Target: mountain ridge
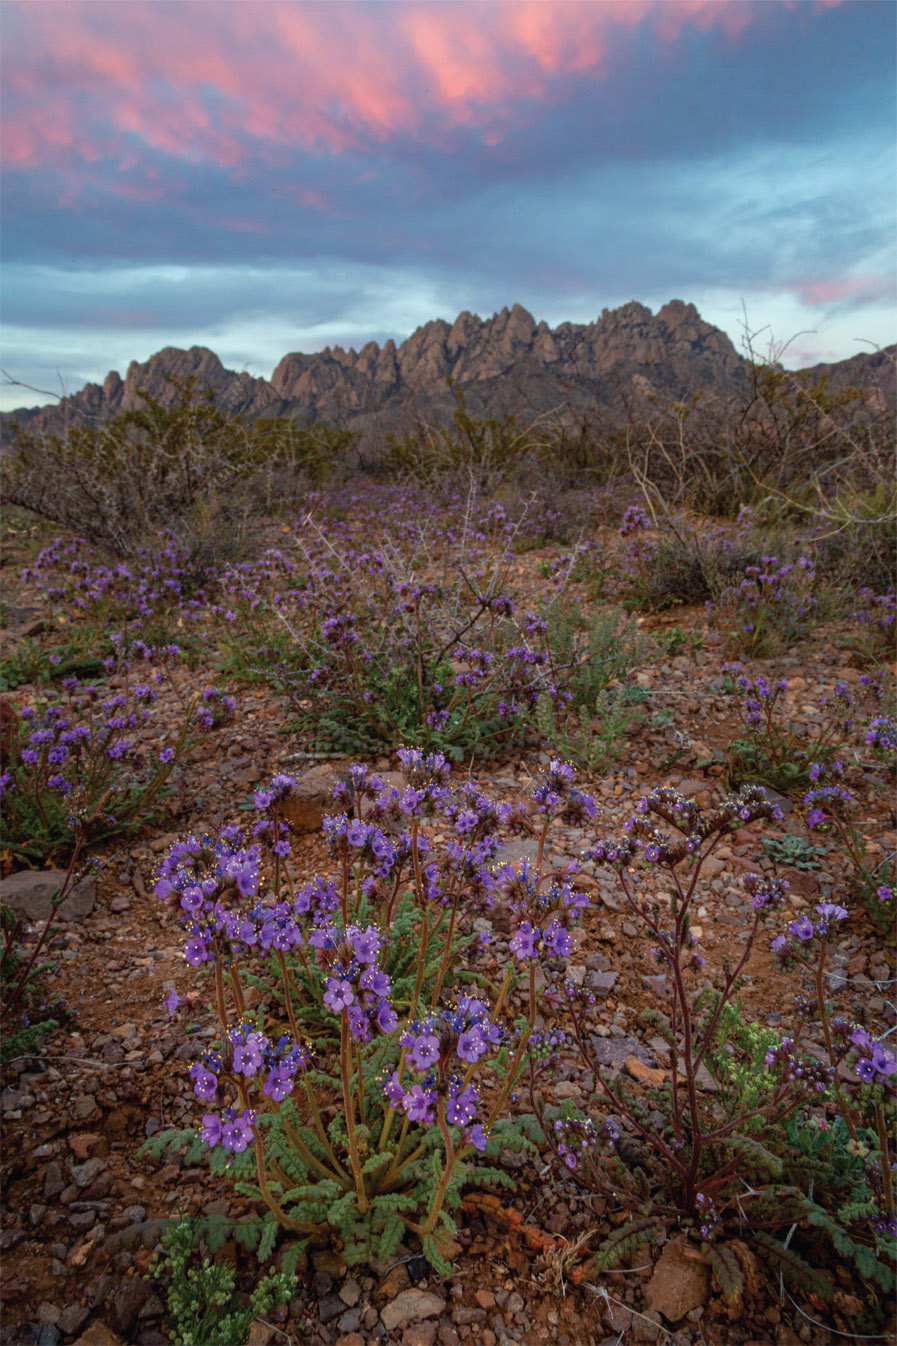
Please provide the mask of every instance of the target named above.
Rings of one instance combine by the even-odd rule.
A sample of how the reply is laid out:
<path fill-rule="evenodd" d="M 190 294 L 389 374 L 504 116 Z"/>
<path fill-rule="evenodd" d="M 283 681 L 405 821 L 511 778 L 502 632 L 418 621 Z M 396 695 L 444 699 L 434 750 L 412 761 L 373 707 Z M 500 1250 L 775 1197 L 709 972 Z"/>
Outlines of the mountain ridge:
<path fill-rule="evenodd" d="M 177 394 L 168 378 L 195 378 L 199 389 L 213 391 L 220 408 L 251 419 L 276 415 L 332 423 L 363 430 L 373 423 L 393 425 L 411 413 L 444 420 L 454 406 L 449 380 L 462 389 L 472 412 L 491 415 L 514 411 L 523 416 L 600 401 L 612 405 L 632 396 L 680 400 L 698 391 L 726 395 L 744 391 L 749 382 L 751 363 L 738 353 L 727 335 L 702 319 L 694 305 L 674 298 L 654 313 L 636 300 L 602 314 L 591 324 L 562 323 L 553 329 L 516 303 L 485 320 L 465 310 L 451 323 L 440 317 L 422 325 L 404 341 L 368 342 L 358 350 L 329 345 L 318 353 L 286 353 L 268 379 L 226 369 L 217 355 L 207 347 L 166 347 L 143 362 L 131 361 L 124 378 L 113 369 L 101 384 L 91 383 L 53 406 L 7 412 L 3 417 L 47 434 L 106 419 L 143 405 L 138 389 L 144 389 L 166 406 Z M 870 389 L 882 378 L 893 396 L 893 361 L 887 351 L 815 368 L 838 384 L 843 372 Z"/>

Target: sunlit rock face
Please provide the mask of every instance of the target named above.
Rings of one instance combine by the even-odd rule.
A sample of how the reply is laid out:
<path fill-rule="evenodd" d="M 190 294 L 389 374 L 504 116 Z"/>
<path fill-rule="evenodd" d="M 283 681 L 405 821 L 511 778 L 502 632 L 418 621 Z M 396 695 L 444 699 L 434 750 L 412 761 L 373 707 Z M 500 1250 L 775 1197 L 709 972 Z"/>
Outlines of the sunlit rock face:
<path fill-rule="evenodd" d="M 726 396 L 746 388 L 748 365 L 724 332 L 703 321 L 694 306 L 674 298 L 656 313 L 634 301 L 614 310 L 605 309 L 592 324 L 563 323 L 552 330 L 517 303 L 485 320 L 465 310 L 451 323 L 439 318 L 420 327 L 404 342 L 368 343 L 358 351 L 331 346 L 315 354 L 286 354 L 268 381 L 226 369 L 212 350 L 165 348 L 142 364 L 132 361 L 124 378 L 112 370 L 102 385 L 90 384 L 58 405 L 18 415 L 33 428 L 52 432 L 142 406 L 141 389 L 168 406 L 178 394 L 171 380 L 195 377 L 198 388 L 214 391 L 218 407 L 249 417 L 286 415 L 364 428 L 376 420 L 388 422 L 424 408 L 436 419 L 449 415 L 454 405 L 449 380 L 459 385 L 475 413 L 536 415 L 560 405 L 600 401 L 605 405 L 621 404 L 627 395 L 676 400 L 698 391 Z M 834 386 L 853 384 L 893 395 L 893 353 L 880 352 L 825 367 Z"/>

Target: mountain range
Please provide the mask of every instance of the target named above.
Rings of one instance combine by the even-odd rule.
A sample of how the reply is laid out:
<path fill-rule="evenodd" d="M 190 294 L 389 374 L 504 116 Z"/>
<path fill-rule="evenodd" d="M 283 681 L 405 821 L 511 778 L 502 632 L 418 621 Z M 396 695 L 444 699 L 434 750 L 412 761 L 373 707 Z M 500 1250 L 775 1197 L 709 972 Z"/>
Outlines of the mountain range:
<path fill-rule="evenodd" d="M 514 412 L 524 420 L 547 412 L 601 405 L 619 409 L 624 401 L 649 397 L 665 402 L 683 399 L 698 391 L 724 396 L 746 393 L 752 368 L 724 332 L 703 321 L 694 306 L 674 298 L 656 313 L 634 301 L 614 310 L 605 309 L 592 324 L 563 323 L 552 329 L 517 303 L 485 321 L 465 310 L 451 324 L 439 318 L 420 327 L 405 342 L 368 343 L 357 351 L 336 346 L 311 354 L 285 354 L 269 380 L 226 369 L 211 349 L 166 347 L 143 363 L 131 362 L 124 377 L 111 371 L 102 385 L 91 383 L 53 406 L 9 412 L 4 418 L 46 433 L 104 420 L 143 404 L 139 390 L 144 389 L 166 405 L 177 396 L 168 376 L 195 377 L 198 388 L 214 392 L 217 406 L 248 418 L 287 416 L 357 429 L 396 428 L 415 416 L 442 421 L 455 407 L 449 379 L 464 391 L 468 406 L 476 415 Z M 832 386 L 860 386 L 895 400 L 895 346 L 881 351 L 809 370 L 811 374 L 826 373 Z"/>

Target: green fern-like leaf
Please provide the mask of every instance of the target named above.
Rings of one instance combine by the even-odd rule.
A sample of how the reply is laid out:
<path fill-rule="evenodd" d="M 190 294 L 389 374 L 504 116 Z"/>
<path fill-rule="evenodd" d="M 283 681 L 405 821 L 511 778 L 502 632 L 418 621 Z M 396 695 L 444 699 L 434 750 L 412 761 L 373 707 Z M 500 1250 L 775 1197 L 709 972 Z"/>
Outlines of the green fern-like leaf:
<path fill-rule="evenodd" d="M 392 1213 L 410 1209 L 416 1204 L 414 1196 L 409 1193 L 398 1192 L 379 1195 L 373 1198 L 372 1207 L 380 1212 Z"/>
<path fill-rule="evenodd" d="M 233 1231 L 234 1225 L 233 1221 L 228 1220 L 221 1216 L 209 1216 L 200 1227 L 205 1245 L 209 1253 L 213 1256 L 225 1246 Z"/>
<path fill-rule="evenodd" d="M 840 1207 L 838 1211 L 838 1219 L 845 1225 L 855 1224 L 869 1219 L 875 1216 L 877 1212 L 877 1207 L 875 1202 L 871 1200 L 853 1202 Z"/>
<path fill-rule="evenodd" d="M 764 1231 L 755 1231 L 754 1238 L 762 1247 L 770 1263 L 781 1271 L 789 1283 L 806 1292 L 814 1294 L 828 1304 L 832 1303 L 834 1296 L 834 1288 L 825 1276 L 806 1262 L 794 1249 L 787 1247 L 779 1240 Z"/>
<path fill-rule="evenodd" d="M 295 1240 L 284 1252 L 281 1262 L 281 1274 L 293 1278 L 298 1275 L 298 1265 L 306 1246 L 305 1240 Z"/>
<path fill-rule="evenodd" d="M 867 1280 L 876 1280 L 886 1292 L 890 1293 L 897 1281 L 893 1268 L 878 1258 L 873 1250 L 864 1244 L 855 1242 L 841 1224 L 835 1223 L 824 1210 L 814 1204 L 809 1213 L 809 1222 L 827 1233 L 836 1251 L 841 1257 L 853 1259 L 861 1275 Z M 873 1203 L 856 1203 L 854 1207 L 843 1208 L 838 1213 L 839 1219 L 843 1219 L 846 1210 L 859 1212 L 862 1217 L 877 1210 Z"/>
<path fill-rule="evenodd" d="M 362 1167 L 363 1174 L 372 1174 L 387 1166 L 393 1157 L 393 1151 L 388 1151 L 381 1153 L 375 1153 L 368 1158 Z"/>
<path fill-rule="evenodd" d="M 594 1259 L 595 1268 L 600 1271 L 607 1270 L 616 1265 L 620 1260 L 629 1255 L 638 1244 L 643 1242 L 656 1243 L 661 1229 L 656 1220 L 648 1218 L 643 1218 L 631 1221 L 621 1226 L 602 1242 L 596 1251 Z"/>
<path fill-rule="evenodd" d="M 856 1245 L 855 1260 L 858 1269 L 867 1281 L 876 1280 L 886 1294 L 892 1294 L 897 1284 L 897 1276 L 892 1265 L 881 1261 L 871 1250 L 862 1245 Z"/>
<path fill-rule="evenodd" d="M 477 1165 L 473 1171 L 479 1185 L 487 1185 L 491 1183 L 513 1190 L 516 1188 L 516 1182 L 505 1170 L 486 1165 Z"/>
<path fill-rule="evenodd" d="M 753 1137 L 737 1134 L 732 1134 L 726 1138 L 726 1144 L 731 1148 L 749 1157 L 753 1167 L 773 1179 L 780 1177 L 784 1168 L 782 1160 L 771 1152 Z"/>
<path fill-rule="evenodd" d="M 161 1132 L 150 1138 L 141 1145 L 138 1151 L 138 1158 L 148 1154 L 157 1159 L 161 1158 L 164 1150 L 169 1146 L 179 1153 L 184 1153 L 198 1138 L 195 1128 L 171 1129 Z"/>
<path fill-rule="evenodd" d="M 380 1238 L 377 1250 L 377 1258 L 384 1261 L 391 1257 L 401 1240 L 404 1230 L 404 1225 L 401 1219 L 396 1215 L 391 1215 L 386 1218 Z"/>
<path fill-rule="evenodd" d="M 447 1278 L 452 1275 L 452 1265 L 443 1255 L 433 1235 L 424 1235 L 422 1239 L 422 1250 L 428 1262 L 443 1276 Z"/>
<path fill-rule="evenodd" d="M 724 1244 L 703 1244 L 702 1250 L 710 1265 L 721 1290 L 724 1299 L 732 1306 L 738 1303 L 744 1291 L 744 1277 L 739 1261 L 733 1250 Z"/>
<path fill-rule="evenodd" d="M 545 1137 L 537 1118 L 532 1114 L 524 1114 L 516 1117 L 500 1119 L 494 1124 L 490 1137 L 491 1148 L 488 1144 L 486 1153 L 493 1157 L 503 1148 L 507 1148 L 516 1154 L 525 1149 L 536 1153 L 540 1145 L 545 1145 Z"/>
<path fill-rule="evenodd" d="M 263 1222 L 257 1255 L 260 1262 L 266 1261 L 273 1253 L 277 1238 L 278 1230 L 278 1225 L 273 1213 L 268 1213 Z"/>
<path fill-rule="evenodd" d="M 262 1232 L 262 1223 L 258 1220 L 250 1220 L 234 1225 L 234 1237 L 236 1242 L 251 1252 L 256 1252 L 259 1248 Z"/>

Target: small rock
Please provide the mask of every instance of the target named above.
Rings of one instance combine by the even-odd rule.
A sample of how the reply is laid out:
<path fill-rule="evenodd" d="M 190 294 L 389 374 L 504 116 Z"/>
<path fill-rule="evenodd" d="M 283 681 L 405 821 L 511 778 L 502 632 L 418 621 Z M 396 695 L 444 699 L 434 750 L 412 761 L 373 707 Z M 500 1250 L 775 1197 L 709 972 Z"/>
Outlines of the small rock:
<path fill-rule="evenodd" d="M 404 1330 L 401 1340 L 401 1346 L 433 1346 L 437 1335 L 438 1324 L 432 1320 L 412 1324 Z"/>
<path fill-rule="evenodd" d="M 634 1341 L 650 1343 L 657 1342 L 664 1332 L 661 1321 L 661 1315 L 655 1310 L 650 1310 L 634 1317 L 631 1329 Z"/>
<path fill-rule="evenodd" d="M 251 1324 L 246 1346 L 269 1346 L 274 1341 L 276 1334 L 274 1327 L 261 1319 L 257 1319 Z"/>
<path fill-rule="evenodd" d="M 377 1285 L 374 1290 L 372 1296 L 375 1303 L 392 1300 L 403 1290 L 410 1285 L 410 1277 L 405 1263 L 400 1263 L 390 1269 Z"/>
<path fill-rule="evenodd" d="M 150 1318 L 162 1318 L 166 1309 L 159 1295 L 151 1295 L 137 1316 L 141 1323 Z M 147 1337 L 152 1337 L 153 1333 L 146 1333 L 140 1335 L 137 1341 L 147 1346 Z M 167 1346 L 168 1338 L 162 1337 L 162 1346 Z"/>
<path fill-rule="evenodd" d="M 77 1334 L 89 1315 L 89 1309 L 77 1305 L 68 1305 L 60 1314 L 57 1325 L 62 1333 L 67 1336 Z"/>
<path fill-rule="evenodd" d="M 105 1139 L 96 1133 L 81 1133 L 73 1135 L 69 1138 L 70 1148 L 77 1159 L 84 1161 L 105 1149 L 106 1145 Z"/>
<path fill-rule="evenodd" d="M 649 1308 L 662 1314 L 669 1323 L 676 1323 L 690 1311 L 704 1304 L 710 1293 L 710 1268 L 705 1258 L 694 1249 L 673 1240 L 666 1244 L 645 1291 L 645 1301 Z"/>
<path fill-rule="evenodd" d="M 621 1067 L 629 1056 L 642 1060 L 644 1064 L 649 1064 L 651 1059 L 640 1039 L 627 1035 L 610 1039 L 599 1036 L 597 1039 L 592 1039 L 590 1044 L 592 1053 L 597 1064 L 610 1067 Z"/>
<path fill-rule="evenodd" d="M 534 864 L 538 856 L 538 843 L 534 840 L 523 839 L 509 841 L 501 846 L 496 854 L 495 861 L 497 865 L 509 864 L 518 865 L 525 860 Z"/>
<path fill-rule="evenodd" d="M 338 1293 L 341 1300 L 350 1307 L 354 1307 L 358 1302 L 361 1295 L 361 1287 L 355 1278 L 348 1278 L 340 1288 Z"/>
<path fill-rule="evenodd" d="M 318 1303 L 318 1315 L 321 1323 L 325 1324 L 340 1316 L 345 1311 L 345 1304 L 338 1294 L 331 1292 L 321 1298 Z"/>
<path fill-rule="evenodd" d="M 663 974 L 655 974 L 651 975 L 643 975 L 641 979 L 644 988 L 659 997 L 663 998 L 668 995 L 668 985 L 666 976 Z"/>
<path fill-rule="evenodd" d="M 452 1312 L 452 1322 L 459 1326 L 467 1326 L 486 1322 L 486 1310 L 470 1305 L 457 1305 Z"/>
<path fill-rule="evenodd" d="M 66 1181 L 62 1174 L 62 1169 L 54 1158 L 47 1166 L 47 1171 L 43 1181 L 43 1201 L 53 1201 L 66 1186 Z"/>
<path fill-rule="evenodd" d="M 412 1288 L 403 1291 L 381 1309 L 381 1320 L 388 1331 L 423 1319 L 440 1315 L 445 1309 L 445 1302 L 443 1298 L 429 1291 Z"/>
<path fill-rule="evenodd" d="M 72 1165 L 70 1170 L 73 1180 L 79 1189 L 86 1188 L 105 1166 L 105 1161 L 96 1156 L 79 1165 Z"/>
<path fill-rule="evenodd" d="M 102 1320 L 95 1320 L 76 1341 L 75 1346 L 124 1346 L 123 1339 L 114 1332 Z"/>
<path fill-rule="evenodd" d="M 314 1272 L 312 1279 L 312 1292 L 316 1298 L 321 1299 L 329 1293 L 333 1285 L 333 1280 L 332 1275 L 327 1271 L 319 1270 Z"/>
<path fill-rule="evenodd" d="M 637 1058 L 633 1056 L 628 1056 L 625 1061 L 625 1067 L 630 1076 L 638 1082 L 647 1084 L 656 1087 L 661 1085 L 670 1075 L 671 1071 L 647 1066 Z"/>
<path fill-rule="evenodd" d="M 150 1284 L 140 1277 L 134 1277 L 125 1281 L 123 1288 L 115 1296 L 113 1302 L 113 1319 L 116 1330 L 126 1335 L 143 1307 L 153 1294 L 153 1290 Z"/>

